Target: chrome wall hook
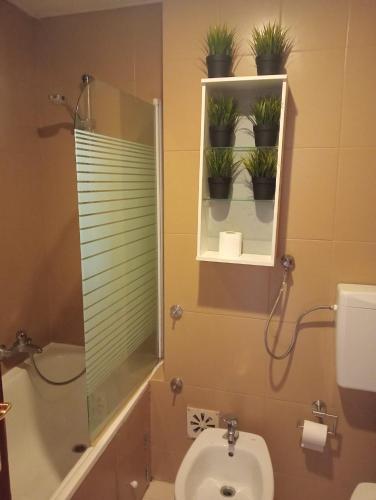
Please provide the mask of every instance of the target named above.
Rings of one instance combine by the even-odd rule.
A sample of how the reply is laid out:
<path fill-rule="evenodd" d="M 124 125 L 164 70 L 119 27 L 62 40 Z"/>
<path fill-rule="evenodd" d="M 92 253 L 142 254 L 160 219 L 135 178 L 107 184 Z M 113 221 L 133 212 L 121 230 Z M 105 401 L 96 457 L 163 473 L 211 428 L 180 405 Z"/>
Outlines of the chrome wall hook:
<path fill-rule="evenodd" d="M 171 378 L 170 385 L 171 390 L 174 394 L 178 394 L 182 392 L 183 386 L 183 381 L 181 378 L 177 377 L 176 377 L 172 379 Z"/>
<path fill-rule="evenodd" d="M 183 315 L 183 309 L 180 305 L 176 304 L 175 304 L 170 307 L 170 317 L 175 321 L 180 319 Z"/>

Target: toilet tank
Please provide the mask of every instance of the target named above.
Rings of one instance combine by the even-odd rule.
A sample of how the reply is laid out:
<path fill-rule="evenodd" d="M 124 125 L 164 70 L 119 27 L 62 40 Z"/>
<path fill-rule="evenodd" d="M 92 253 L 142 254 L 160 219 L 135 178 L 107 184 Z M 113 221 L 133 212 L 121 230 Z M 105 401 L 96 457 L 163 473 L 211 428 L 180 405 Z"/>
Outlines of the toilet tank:
<path fill-rule="evenodd" d="M 338 385 L 345 388 L 376 392 L 376 286 L 367 285 L 339 284 L 337 288 L 336 344 L 336 369 Z"/>

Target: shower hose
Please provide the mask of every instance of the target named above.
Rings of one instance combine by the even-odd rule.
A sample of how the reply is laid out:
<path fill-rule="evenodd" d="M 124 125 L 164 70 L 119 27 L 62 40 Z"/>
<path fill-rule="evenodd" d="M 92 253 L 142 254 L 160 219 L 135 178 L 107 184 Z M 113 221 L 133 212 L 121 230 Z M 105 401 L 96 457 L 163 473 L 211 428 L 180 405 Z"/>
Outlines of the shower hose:
<path fill-rule="evenodd" d="M 86 368 L 82 370 L 82 371 L 75 376 L 71 378 L 64 381 L 55 381 L 50 379 L 41 373 L 41 372 L 38 367 L 34 358 L 34 354 L 30 352 L 30 357 L 33 365 L 36 371 L 40 378 L 46 382 L 46 383 L 57 386 L 67 385 L 73 382 L 78 379 L 86 372 Z"/>
<path fill-rule="evenodd" d="M 267 352 L 272 358 L 277 360 L 281 360 L 287 357 L 294 349 L 296 344 L 299 331 L 300 324 L 304 317 L 313 312 L 319 310 L 336 310 L 337 306 L 335 305 L 319 305 L 311 308 L 305 311 L 299 316 L 297 321 L 295 325 L 294 332 L 291 338 L 289 345 L 286 350 L 286 351 L 279 355 L 276 355 L 269 346 L 268 338 L 270 325 L 271 321 L 280 302 L 288 286 L 287 282 L 289 270 L 285 268 L 283 277 L 280 289 L 273 306 L 270 314 L 267 320 L 264 332 L 264 344 Z"/>

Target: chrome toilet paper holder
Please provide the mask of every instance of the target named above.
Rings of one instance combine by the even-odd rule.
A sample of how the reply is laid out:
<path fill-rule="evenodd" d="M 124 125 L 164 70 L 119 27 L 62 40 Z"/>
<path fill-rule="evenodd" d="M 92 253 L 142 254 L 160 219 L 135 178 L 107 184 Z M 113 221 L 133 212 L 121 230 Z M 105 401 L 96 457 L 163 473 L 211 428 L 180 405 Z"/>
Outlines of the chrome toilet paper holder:
<path fill-rule="evenodd" d="M 338 415 L 327 413 L 327 407 L 325 402 L 321 400 L 317 400 L 312 403 L 312 414 L 317 418 L 319 423 L 328 425 L 328 435 L 333 436 L 331 437 L 336 437 L 338 420 Z M 298 422 L 297 427 L 302 430 L 304 426 L 301 422 Z"/>

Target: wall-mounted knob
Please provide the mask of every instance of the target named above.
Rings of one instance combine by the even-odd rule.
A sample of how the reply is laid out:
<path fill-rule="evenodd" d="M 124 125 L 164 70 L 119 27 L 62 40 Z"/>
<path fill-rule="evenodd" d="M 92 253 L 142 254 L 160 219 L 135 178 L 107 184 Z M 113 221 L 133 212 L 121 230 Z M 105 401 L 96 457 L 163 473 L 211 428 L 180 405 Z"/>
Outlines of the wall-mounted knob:
<path fill-rule="evenodd" d="M 175 320 L 179 320 L 182 317 L 183 313 L 183 309 L 180 305 L 176 304 L 175 304 L 170 307 L 170 314 L 171 318 Z"/>
<path fill-rule="evenodd" d="M 171 378 L 170 385 L 171 391 L 175 394 L 177 394 L 181 392 L 183 388 L 183 381 L 181 378 L 177 377 L 176 377 L 172 379 Z"/>

